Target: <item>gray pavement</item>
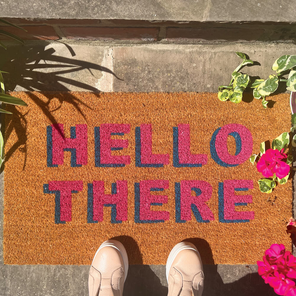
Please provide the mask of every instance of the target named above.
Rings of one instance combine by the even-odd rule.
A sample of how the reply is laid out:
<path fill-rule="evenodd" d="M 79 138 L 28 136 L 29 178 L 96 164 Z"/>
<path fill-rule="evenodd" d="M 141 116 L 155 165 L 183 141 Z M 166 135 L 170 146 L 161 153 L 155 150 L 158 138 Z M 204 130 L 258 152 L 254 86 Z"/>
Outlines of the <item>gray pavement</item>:
<path fill-rule="evenodd" d="M 222 22 L 247 22 L 251 21 L 270 22 L 295 22 L 295 18 L 296 6 L 294 1 L 284 0 L 251 0 L 245 1 L 231 0 L 227 1 L 213 0 L 176 0 L 172 1 L 166 0 L 152 0 L 148 1 L 142 0 L 135 1 L 131 0 L 112 0 L 108 1 L 100 0 L 49 0 L 45 1 L 41 0 L 29 0 L 25 1 L 1 1 L 1 16 L 6 17 L 58 19 L 110 19 L 151 20 L 198 21 L 205 22 L 209 21 Z"/>
<path fill-rule="evenodd" d="M 34 90 L 39 91 L 68 91 L 121 92 L 217 92 L 219 85 L 228 84 L 233 70 L 238 66 L 241 61 L 236 55 L 235 51 L 240 51 L 249 55 L 252 60 L 256 61 L 261 64 L 243 68 L 242 72 L 266 78 L 274 73 L 271 68 L 275 60 L 283 54 L 296 54 L 296 45 L 292 43 L 259 42 L 191 44 L 165 44 L 161 43 L 153 44 L 109 43 L 91 41 L 72 41 L 66 40 L 62 42 L 34 41 L 28 41 L 25 46 L 11 45 L 8 50 L 1 52 L 0 68 L 10 73 L 5 75 L 6 86 L 9 90 L 22 91 Z"/>

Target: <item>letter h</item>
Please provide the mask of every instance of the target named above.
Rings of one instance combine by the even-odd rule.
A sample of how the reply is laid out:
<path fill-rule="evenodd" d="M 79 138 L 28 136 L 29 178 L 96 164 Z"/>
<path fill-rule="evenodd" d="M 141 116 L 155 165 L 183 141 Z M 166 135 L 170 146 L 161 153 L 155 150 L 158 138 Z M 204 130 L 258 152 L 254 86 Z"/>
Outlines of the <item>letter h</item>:
<path fill-rule="evenodd" d="M 71 167 L 80 167 L 87 164 L 87 125 L 77 125 L 70 129 L 71 134 L 70 138 L 65 138 L 63 124 L 56 124 L 47 127 L 47 167 L 56 167 L 64 163 L 64 151 L 71 151 Z"/>

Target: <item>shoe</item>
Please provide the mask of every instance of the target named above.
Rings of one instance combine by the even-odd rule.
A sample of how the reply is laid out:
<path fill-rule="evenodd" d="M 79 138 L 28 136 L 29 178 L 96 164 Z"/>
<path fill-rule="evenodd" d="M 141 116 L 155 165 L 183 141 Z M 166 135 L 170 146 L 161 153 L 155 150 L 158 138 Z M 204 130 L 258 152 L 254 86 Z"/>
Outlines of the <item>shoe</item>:
<path fill-rule="evenodd" d="M 126 251 L 123 245 L 119 241 L 113 240 L 109 240 L 102 243 L 102 244 L 97 251 L 92 262 L 89 273 L 88 285 L 89 289 L 89 296 L 122 296 L 124 283 L 126 279 L 128 271 L 128 259 Z"/>
<path fill-rule="evenodd" d="M 203 291 L 204 283 L 204 276 L 202 263 L 199 252 L 193 244 L 186 242 L 181 242 L 176 245 L 169 254 L 166 265 L 166 276 L 168 283 L 168 296 L 201 296 Z"/>

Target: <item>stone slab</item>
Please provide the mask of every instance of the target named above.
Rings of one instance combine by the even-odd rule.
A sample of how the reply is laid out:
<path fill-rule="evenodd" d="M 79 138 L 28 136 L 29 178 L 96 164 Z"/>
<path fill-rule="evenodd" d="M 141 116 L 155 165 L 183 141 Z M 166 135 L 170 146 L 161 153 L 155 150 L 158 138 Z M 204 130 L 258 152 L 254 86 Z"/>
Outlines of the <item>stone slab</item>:
<path fill-rule="evenodd" d="M 296 7 L 294 1 L 284 0 L 279 1 L 273 0 L 255 0 L 243 1 L 232 0 L 228 1 L 212 0 L 190 0 L 186 1 L 178 0 L 171 1 L 167 0 L 140 0 L 136 1 L 128 0 L 112 0 L 107 2 L 102 0 L 58 0 L 50 0 L 46 1 L 42 0 L 29 0 L 25 1 L 1 1 L 1 17 L 8 17 L 31 18 L 39 18 L 50 19 L 54 18 L 69 19 L 122 19 L 145 20 L 152 20 L 197 21 L 236 22 L 248 21 L 275 22 L 295 22 L 295 17 Z"/>
<path fill-rule="evenodd" d="M 181 45 L 171 45 L 167 44 L 126 47 L 117 47 L 113 49 L 114 65 L 113 71 L 120 79 L 113 79 L 113 91 L 136 92 L 180 92 L 184 91 L 203 92 L 217 92 L 219 85 L 227 85 L 231 78 L 232 71 L 240 64 L 241 60 L 236 56 L 235 52 L 240 51 L 249 55 L 252 60 L 259 62 L 262 66 L 256 65 L 249 67 L 245 67 L 242 72 L 255 76 L 259 76 L 266 79 L 273 72 L 271 68 L 275 60 L 283 54 L 295 54 L 296 46 L 292 44 L 258 43 L 249 44 L 245 43 L 237 44 L 233 44 Z"/>
<path fill-rule="evenodd" d="M 87 91 L 98 92 L 102 91 L 145 92 L 217 92 L 219 85 L 229 84 L 232 72 L 242 61 L 236 56 L 235 51 L 240 51 L 249 55 L 251 59 L 261 64 L 250 67 L 245 67 L 242 72 L 265 78 L 274 73 L 271 68 L 275 60 L 283 54 L 296 54 L 296 45 L 292 43 L 267 43 L 263 42 L 239 43 L 175 44 L 138 44 L 93 42 L 90 44 L 86 42 L 63 42 L 33 41 L 27 42 L 25 46 L 11 45 L 7 51 L 0 49 L 2 57 L 0 61 L 0 69 L 10 73 L 5 75 L 6 86 L 8 90 L 23 91 Z"/>

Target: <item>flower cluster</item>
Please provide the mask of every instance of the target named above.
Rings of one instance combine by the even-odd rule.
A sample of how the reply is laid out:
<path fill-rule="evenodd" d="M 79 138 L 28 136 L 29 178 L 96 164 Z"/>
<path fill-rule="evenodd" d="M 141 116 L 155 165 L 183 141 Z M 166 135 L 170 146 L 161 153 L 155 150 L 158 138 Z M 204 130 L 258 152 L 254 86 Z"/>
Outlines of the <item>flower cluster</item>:
<path fill-rule="evenodd" d="M 269 249 L 265 251 L 265 256 L 263 257 L 263 261 L 257 261 L 259 275 L 264 279 L 266 283 L 270 285 L 278 295 L 292 296 L 296 296 L 296 288 L 295 284 L 296 274 L 296 258 L 288 251 L 286 251 L 284 245 L 280 244 L 273 244 Z"/>
<path fill-rule="evenodd" d="M 290 145 L 290 136 L 288 132 L 285 132 L 271 142 L 271 149 L 266 149 L 266 142 L 262 142 L 260 145 L 260 154 L 254 154 L 250 157 L 250 161 L 253 165 L 257 163 L 256 167 L 257 167 L 258 172 L 262 173 L 263 178 L 258 181 L 260 191 L 266 193 L 271 193 L 277 184 L 283 185 L 283 184 L 287 183 L 290 173 L 291 165 L 293 161 L 293 157 L 292 152 Z M 285 150 L 288 150 L 286 155 Z"/>
<path fill-rule="evenodd" d="M 268 149 L 261 157 L 257 164 L 257 170 L 262 173 L 263 177 L 269 178 L 274 176 L 274 174 L 280 179 L 284 178 L 285 177 L 289 174 L 290 170 L 290 165 L 283 161 L 287 159 L 287 156 L 284 152 L 284 148 L 280 151 L 276 149 Z"/>

